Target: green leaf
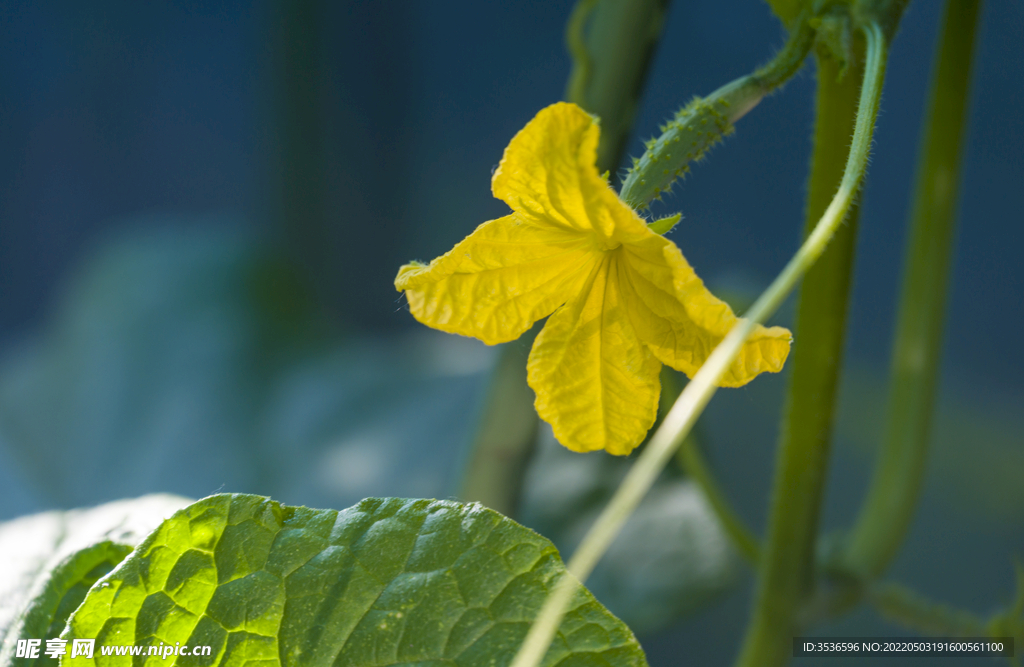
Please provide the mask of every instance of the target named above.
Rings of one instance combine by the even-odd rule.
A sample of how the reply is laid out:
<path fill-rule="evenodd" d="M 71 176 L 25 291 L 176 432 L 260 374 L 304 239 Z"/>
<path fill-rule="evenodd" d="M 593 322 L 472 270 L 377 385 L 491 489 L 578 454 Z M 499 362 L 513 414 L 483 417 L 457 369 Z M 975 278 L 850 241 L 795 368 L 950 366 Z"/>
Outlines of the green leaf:
<path fill-rule="evenodd" d="M 510 663 L 548 591 L 566 571 L 552 543 L 497 513 L 477 505 L 434 500 L 368 499 L 344 511 L 287 507 L 262 497 L 247 495 L 216 495 L 189 506 L 166 521 L 94 588 L 71 618 L 62 638 L 96 638 L 95 657 L 66 659 L 64 665 L 132 665 L 130 656 L 101 657 L 101 647 L 118 645 L 153 646 L 212 646 L 209 657 L 177 657 L 177 665 L 251 664 L 384 666 L 503 665 Z M 630 630 L 581 588 L 544 665 L 647 665 L 644 656 Z M 137 659 L 137 663 L 164 664 L 161 658 Z"/>
<path fill-rule="evenodd" d="M 663 235 L 670 231 L 682 218 L 682 213 L 677 213 L 674 215 L 663 217 L 648 223 L 648 227 L 657 234 Z"/>
<path fill-rule="evenodd" d="M 92 509 L 48 512 L 0 524 L 0 551 L 4 566 L 0 571 L 0 665 L 11 667 L 55 665 L 56 661 L 41 654 L 37 660 L 14 657 L 18 639 L 44 639 L 57 637 L 64 627 L 68 616 L 80 604 L 95 581 L 110 571 L 166 517 L 191 502 L 183 498 L 165 495 L 152 495 L 137 499 L 110 503 Z"/>

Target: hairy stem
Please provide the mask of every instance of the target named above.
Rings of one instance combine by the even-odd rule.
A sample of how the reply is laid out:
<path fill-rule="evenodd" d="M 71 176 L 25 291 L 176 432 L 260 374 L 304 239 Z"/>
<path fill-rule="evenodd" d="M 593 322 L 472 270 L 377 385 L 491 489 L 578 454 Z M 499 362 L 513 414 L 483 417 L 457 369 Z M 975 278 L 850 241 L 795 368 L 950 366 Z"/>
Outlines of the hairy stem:
<path fill-rule="evenodd" d="M 815 551 L 820 508 L 828 466 L 837 385 L 841 364 L 857 227 L 858 207 L 855 202 L 823 255 L 809 272 L 800 289 L 796 320 L 796 341 L 789 361 L 790 377 L 779 444 L 768 531 L 769 545 L 761 561 L 757 608 L 764 608 L 751 630 L 771 636 L 792 636 L 800 605 L 812 589 Z M 865 64 L 859 58 L 848 64 L 846 75 L 840 78 L 841 64 L 829 55 L 819 52 L 816 124 L 807 202 L 805 235 L 813 232 L 815 222 L 827 207 L 842 177 L 849 138 L 857 116 L 859 86 Z"/>
<path fill-rule="evenodd" d="M 838 239 L 842 243 L 820 272 L 821 285 L 804 282 L 805 297 L 813 301 L 801 305 L 795 354 L 800 356 L 794 370 L 787 410 L 787 427 L 781 440 L 768 530 L 752 618 L 737 665 L 781 665 L 787 663 L 800 605 L 810 591 L 819 510 L 827 467 L 828 437 L 833 407 L 834 389 L 841 343 L 854 231 L 846 228 Z M 819 113 L 837 113 L 838 119 L 820 118 L 816 138 L 828 143 L 815 156 L 808 213 L 812 215 L 822 189 L 829 189 L 829 152 L 842 142 L 843 129 L 829 126 L 833 119 L 842 122 L 848 115 L 829 107 L 849 93 L 834 79 L 836 72 L 828 59 L 822 58 L 819 84 L 823 94 L 835 86 L 836 99 L 829 100 L 819 96 Z M 879 28 L 873 25 L 866 30 L 867 52 L 851 156 L 860 149 L 863 122 L 874 122 L 885 68 L 885 43 Z M 840 194 L 849 187 L 850 167 L 849 160 L 839 187 Z M 807 310 L 812 307 L 824 308 L 820 316 Z M 839 305 L 824 303 L 829 299 L 838 299 Z M 817 234 L 820 224 L 810 233 L 809 240 Z M 865 160 L 869 147 L 863 147 Z M 834 207 L 834 199 L 825 214 Z"/>
<path fill-rule="evenodd" d="M 739 552 L 750 564 L 756 564 L 760 557 L 760 546 L 756 537 L 737 515 L 721 490 L 702 454 L 696 439 L 691 434 L 683 440 L 679 450 L 679 458 L 684 470 L 698 485 L 704 493 L 717 518 Z"/>
<path fill-rule="evenodd" d="M 946 637 L 980 637 L 986 635 L 985 621 L 971 613 L 929 600 L 901 585 L 889 583 L 872 586 L 868 589 L 867 599 L 882 616 L 898 624 L 926 635 Z"/>
<path fill-rule="evenodd" d="M 865 579 L 881 575 L 895 556 L 912 521 L 925 469 L 941 349 L 956 217 L 962 150 L 968 111 L 972 58 L 981 0 L 947 0 L 920 156 L 910 224 L 909 239 L 891 366 L 887 428 L 864 506 L 851 534 L 842 567 Z"/>
<path fill-rule="evenodd" d="M 568 565 L 569 572 L 557 583 L 545 602 L 511 667 L 537 667 L 555 634 L 579 581 L 585 580 L 690 430 L 718 388 L 718 384 L 757 325 L 774 313 L 807 270 L 820 256 L 848 211 L 862 178 L 867 161 L 884 74 L 885 46 L 881 31 L 874 25 L 866 29 L 868 52 L 865 82 L 862 90 L 856 128 L 843 180 L 838 191 L 813 232 L 779 275 L 717 347 L 688 384 L 600 516 L 584 538 Z"/>
<path fill-rule="evenodd" d="M 653 200 L 670 191 L 674 181 L 688 172 L 690 163 L 699 160 L 711 147 L 733 131 L 733 124 L 751 110 L 768 94 L 793 76 L 801 67 L 814 42 L 815 32 L 804 15 L 790 34 L 785 45 L 771 61 L 752 74 L 741 77 L 721 87 L 704 98 L 696 98 L 676 113 L 674 118 L 662 127 L 660 136 L 647 142 L 644 154 L 637 158 L 624 179 L 619 197 L 632 207 L 639 209 L 648 206 Z"/>

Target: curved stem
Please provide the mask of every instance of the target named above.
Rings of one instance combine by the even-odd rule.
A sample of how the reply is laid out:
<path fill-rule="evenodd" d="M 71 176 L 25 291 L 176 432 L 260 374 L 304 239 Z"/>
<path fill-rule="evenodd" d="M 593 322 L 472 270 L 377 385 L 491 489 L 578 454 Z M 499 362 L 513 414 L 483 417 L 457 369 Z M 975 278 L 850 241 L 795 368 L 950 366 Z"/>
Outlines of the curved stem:
<path fill-rule="evenodd" d="M 644 154 L 636 160 L 624 178 L 619 197 L 633 208 L 642 209 L 665 193 L 670 192 L 674 181 L 689 171 L 689 164 L 699 160 L 716 143 L 733 131 L 733 124 L 757 105 L 768 94 L 793 76 L 801 67 L 815 40 L 815 33 L 808 18 L 805 14 L 788 36 L 786 44 L 772 60 L 752 74 L 741 77 L 719 88 L 704 98 L 697 98 L 676 113 L 675 118 L 664 125 L 660 136 L 648 142 Z"/>
<path fill-rule="evenodd" d="M 895 556 L 911 522 L 923 481 L 939 366 L 953 244 L 955 239 L 957 199 L 964 132 L 967 120 L 970 77 L 980 0 L 947 0 L 944 20 L 916 183 L 897 328 L 891 365 L 887 430 L 866 499 L 843 556 L 843 567 L 861 578 L 873 578 L 881 575 Z"/>
<path fill-rule="evenodd" d="M 799 606 L 807 596 L 813 564 L 813 553 L 817 532 L 817 519 L 826 471 L 826 440 L 812 431 L 787 435 L 781 443 L 769 527 L 753 614 L 737 663 L 741 666 L 769 666 L 786 664 L 791 652 L 791 640 L 796 627 Z M 866 162 L 869 146 L 861 142 L 869 141 L 883 82 L 886 59 L 886 44 L 880 28 L 873 24 L 866 28 L 866 59 L 852 147 L 838 192 L 823 215 L 827 219 L 840 199 L 844 200 L 843 214 L 850 208 Z M 827 388 L 832 369 L 811 359 L 806 373 L 812 387 Z M 831 325 L 823 328 L 819 333 L 834 340 L 836 327 Z M 804 244 L 812 243 L 823 227 L 820 221 Z M 805 415 L 826 424 L 831 416 Z M 790 404 L 790 417 L 800 414 L 794 411 L 800 405 Z M 855 154 L 863 161 L 854 167 Z M 790 427 L 803 427 L 798 423 Z"/>
<path fill-rule="evenodd" d="M 839 375 L 843 354 L 845 327 L 856 240 L 858 205 L 854 203 L 823 256 L 809 271 L 800 288 L 795 321 L 796 343 L 788 361 L 789 379 L 778 445 L 767 532 L 774 546 L 760 564 L 759 596 L 770 596 L 774 603 L 773 619 L 796 619 L 797 610 L 813 587 L 815 551 L 821 501 L 827 475 Z M 860 53 L 843 63 L 822 48 L 817 57 L 817 103 L 813 153 L 807 196 L 805 235 L 811 233 L 820 215 L 826 210 L 843 176 L 851 131 L 856 122 L 860 84 L 864 70 L 862 43 L 856 45 Z"/>
<path fill-rule="evenodd" d="M 944 637 L 980 637 L 986 635 L 985 621 L 971 613 L 929 600 L 902 585 L 891 583 L 874 585 L 867 590 L 867 599 L 882 616 L 898 624 L 926 635 Z"/>
<path fill-rule="evenodd" d="M 579 104 L 585 98 L 588 85 L 590 81 L 593 65 L 586 41 L 586 24 L 597 4 L 597 0 L 578 0 L 567 23 L 565 39 L 567 48 L 573 60 L 573 67 L 571 71 L 565 94 L 566 100 Z"/>
<path fill-rule="evenodd" d="M 685 472 L 694 480 L 704 493 L 717 518 L 739 552 L 751 564 L 756 565 L 760 557 L 760 546 L 756 537 L 733 510 L 710 470 L 701 452 L 697 440 L 691 435 L 683 440 L 679 450 L 679 458 Z"/>
<path fill-rule="evenodd" d="M 849 209 L 866 167 L 885 69 L 885 44 L 880 30 L 874 25 L 866 29 L 868 48 L 867 70 L 861 96 L 856 128 L 842 183 L 831 203 L 814 230 L 776 279 L 716 348 L 683 391 L 607 506 L 584 538 L 568 565 L 568 576 L 562 577 L 547 598 L 511 667 L 537 667 L 555 634 L 579 581 L 585 580 L 687 434 L 717 389 L 720 381 L 757 325 L 765 321 L 786 298 L 800 278 L 822 253 Z"/>
<path fill-rule="evenodd" d="M 801 69 L 815 41 L 816 32 L 810 19 L 810 12 L 805 11 L 796 21 L 791 29 L 787 41 L 777 54 L 766 64 L 757 69 L 752 76 L 758 80 L 766 93 L 770 93 L 785 83 Z"/>

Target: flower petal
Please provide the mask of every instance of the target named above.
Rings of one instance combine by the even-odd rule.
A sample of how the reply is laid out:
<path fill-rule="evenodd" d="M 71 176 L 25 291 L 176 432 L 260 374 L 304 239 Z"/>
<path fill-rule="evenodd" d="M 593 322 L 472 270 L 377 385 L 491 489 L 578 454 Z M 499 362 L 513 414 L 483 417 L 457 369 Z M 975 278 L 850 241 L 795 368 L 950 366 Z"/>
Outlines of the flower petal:
<path fill-rule="evenodd" d="M 433 260 L 428 266 L 414 264 L 402 266 L 394 283 L 399 291 L 405 291 L 412 314 L 421 323 L 444 331 L 478 338 L 491 345 L 516 339 L 538 320 L 548 315 L 579 291 L 598 255 L 592 251 L 587 238 L 556 229 L 542 228 L 515 213 L 483 224 L 446 254 Z"/>
<path fill-rule="evenodd" d="M 563 306 L 552 315 L 535 341 L 528 362 L 528 382 L 536 394 L 535 406 L 539 415 L 552 425 L 557 440 L 571 450 L 581 452 L 605 449 L 613 454 L 626 455 L 642 441 L 656 418 L 660 388 L 659 375 L 661 364 L 638 338 L 630 321 L 616 277 L 618 253 L 606 253 L 600 264 L 596 266 L 579 297 Z"/>
<path fill-rule="evenodd" d="M 639 336 L 662 362 L 692 377 L 738 320 L 729 306 L 717 298 L 709 291 L 672 242 L 652 232 L 645 237 L 623 246 L 619 251 L 624 258 L 618 265 L 624 298 L 629 310 L 629 316 Z M 730 387 L 742 386 L 762 372 L 779 372 L 788 356 L 792 335 L 787 329 L 780 327 L 767 328 L 759 325 L 721 381 L 721 386 Z"/>
<path fill-rule="evenodd" d="M 494 196 L 506 202 L 512 209 L 547 225 L 594 234 L 598 242 L 607 248 L 619 225 L 642 223 L 633 211 L 619 199 L 609 185 L 599 174 L 595 164 L 600 129 L 594 118 L 572 103 L 558 103 L 541 110 L 510 142 L 492 179 L 492 189 Z"/>

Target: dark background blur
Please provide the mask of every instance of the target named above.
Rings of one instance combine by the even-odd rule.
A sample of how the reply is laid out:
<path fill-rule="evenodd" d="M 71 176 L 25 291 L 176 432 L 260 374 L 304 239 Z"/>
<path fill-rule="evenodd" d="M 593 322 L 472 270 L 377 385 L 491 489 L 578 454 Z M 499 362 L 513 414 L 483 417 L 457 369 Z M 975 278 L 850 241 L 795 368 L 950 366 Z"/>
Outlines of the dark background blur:
<path fill-rule="evenodd" d="M 295 492 L 287 503 L 340 502 L 356 492 L 314 494 L 297 471 L 293 485 L 281 486 L 262 454 L 293 438 L 282 436 L 250 454 L 251 476 L 232 478 L 232 455 L 206 473 L 176 471 L 188 446 L 167 436 L 165 458 L 130 460 L 156 470 L 133 485 L 100 477 L 128 455 L 111 454 L 104 465 L 54 484 L 32 460 L 33 451 L 85 458 L 61 433 L 79 434 L 101 409 L 83 408 L 82 395 L 103 405 L 108 385 L 129 396 L 182 367 L 144 336 L 124 339 L 165 364 L 123 380 L 140 366 L 128 356 L 122 374 L 95 381 L 79 369 L 74 389 L 42 390 L 34 375 L 73 336 L 76 304 L 103 295 L 126 308 L 164 303 L 140 287 L 132 297 L 118 293 L 166 254 L 169 275 L 222 265 L 188 254 L 221 231 L 232 239 L 254 239 L 287 259 L 271 281 L 271 321 L 314 315 L 318 351 L 336 336 L 345 352 L 303 357 L 308 372 L 268 387 L 305 386 L 289 400 L 305 406 L 328 390 L 362 396 L 383 366 L 403 368 L 441 357 L 458 388 L 437 393 L 428 379 L 409 390 L 406 436 L 449 442 L 433 464 L 439 476 L 435 485 L 387 487 L 395 495 L 442 494 L 490 362 L 483 347 L 433 339 L 409 361 L 372 341 L 406 341 L 420 329 L 399 302 L 391 282 L 400 263 L 430 259 L 506 208 L 489 194 L 490 175 L 508 141 L 538 110 L 562 97 L 570 66 L 562 41 L 570 0 L 510 3 L 391 1 L 325 3 L 138 2 L 43 3 L 2 0 L 0 10 L 0 349 L 7 401 L 0 413 L 0 517 L 154 491 L 202 495 L 216 491 Z M 940 436 L 950 441 L 934 461 L 922 516 L 896 572 L 951 601 L 982 610 L 1009 597 L 1010 554 L 1024 550 L 1024 480 L 1021 408 L 1024 404 L 1022 223 L 1024 219 L 1024 4 L 1016 0 L 989 0 L 983 14 L 964 173 L 961 222 L 943 370 Z M 893 47 L 862 215 L 844 392 L 845 440 L 855 443 L 838 450 L 825 523 L 840 526 L 852 516 L 867 474 L 873 430 L 862 425 L 884 383 L 919 125 L 942 2 L 915 0 Z M 663 206 L 686 216 L 672 237 L 710 285 L 750 291 L 767 283 L 797 246 L 810 142 L 814 82 L 810 65 L 780 93 L 764 101 Z M 783 31 L 764 3 L 748 0 L 697 2 L 673 1 L 635 125 L 644 139 L 679 105 L 753 69 L 783 43 Z M 743 513 L 760 526 L 768 487 L 780 378 L 717 398 L 705 421 L 723 440 L 714 458 Z M 684 629 L 651 639 L 652 661 L 670 663 L 680 637 L 688 638 L 683 654 L 719 662 L 733 650 L 700 644 L 699 637 L 743 620 L 748 594 L 742 590 Z M 264 400 L 239 397 L 231 418 L 243 425 L 274 412 Z M 978 481 L 991 471 L 1010 495 L 988 494 L 962 479 L 972 465 Z M 136 242 L 146 247 L 123 273 L 102 272 Z M 729 418 L 735 409 L 759 414 L 759 431 L 741 431 Z M 347 458 L 337 453 L 344 470 L 386 470 L 376 458 Z M 115 443 L 99 428 L 91 444 L 100 453 L 144 441 Z M 219 403 L 235 384 L 205 384 L 206 402 Z M 250 253 L 248 241 L 223 240 L 219 256 Z M 337 430 L 350 427 L 327 400 L 321 411 Z M 239 368 L 266 358 L 256 347 L 237 357 Z M 61 384 L 69 375 L 51 364 L 47 382 Z M 222 325 L 217 340 L 229 348 L 239 340 Z M 184 402 L 193 384 L 182 370 L 178 397 Z M 101 322 L 94 331 L 96 348 L 111 339 Z M 161 413 L 178 429 L 189 411 Z M 210 433 L 201 419 L 178 433 Z M 377 383 L 375 391 L 394 400 L 393 386 Z M 275 356 L 267 377 L 289 364 Z M 411 387 L 402 370 L 394 370 L 397 386 Z M 344 404 L 353 416 L 367 411 L 357 402 Z M 169 434 L 155 418 L 148 433 Z M 245 377 L 246 391 L 263 381 Z"/>
<path fill-rule="evenodd" d="M 39 3 L 6 1 L 0 4 L 0 221 L 0 340 L 5 346 L 41 328 L 63 281 L 109 231 L 141 224 L 128 219 L 141 213 L 227 213 L 280 234 L 302 236 L 297 223 L 280 219 L 282 145 L 296 134 L 289 121 L 280 61 L 296 49 L 281 42 L 312 40 L 294 66 L 307 68 L 298 114 L 314 147 L 300 158 L 311 197 L 310 235 L 328 240 L 322 289 L 338 318 L 355 329 L 377 331 L 413 326 L 411 318 L 395 311 L 391 281 L 398 265 L 413 257 L 428 259 L 445 250 L 482 220 L 502 214 L 504 205 L 489 196 L 489 176 L 508 140 L 538 109 L 561 97 L 569 68 L 562 37 L 571 2 L 325 2 L 311 30 L 296 36 L 281 17 L 300 12 L 270 3 L 152 2 Z M 1024 348 L 1015 344 L 1024 316 L 1018 305 L 1023 282 L 1018 261 L 1022 174 L 1022 4 L 1008 0 L 992 0 L 985 8 L 964 185 L 963 220 L 951 317 L 948 373 L 965 373 L 987 388 L 1020 393 Z M 793 248 L 801 210 L 811 116 L 812 78 L 806 73 L 764 103 L 666 205 L 687 216 L 676 240 L 704 276 L 740 269 L 762 280 L 776 271 Z M 940 2 L 912 2 L 893 51 L 865 210 L 851 342 L 853 355 L 881 359 L 887 350 L 909 185 Z M 672 109 L 761 63 L 782 41 L 782 30 L 763 4 L 752 0 L 696 3 L 673 2 L 636 126 L 647 137 Z"/>

